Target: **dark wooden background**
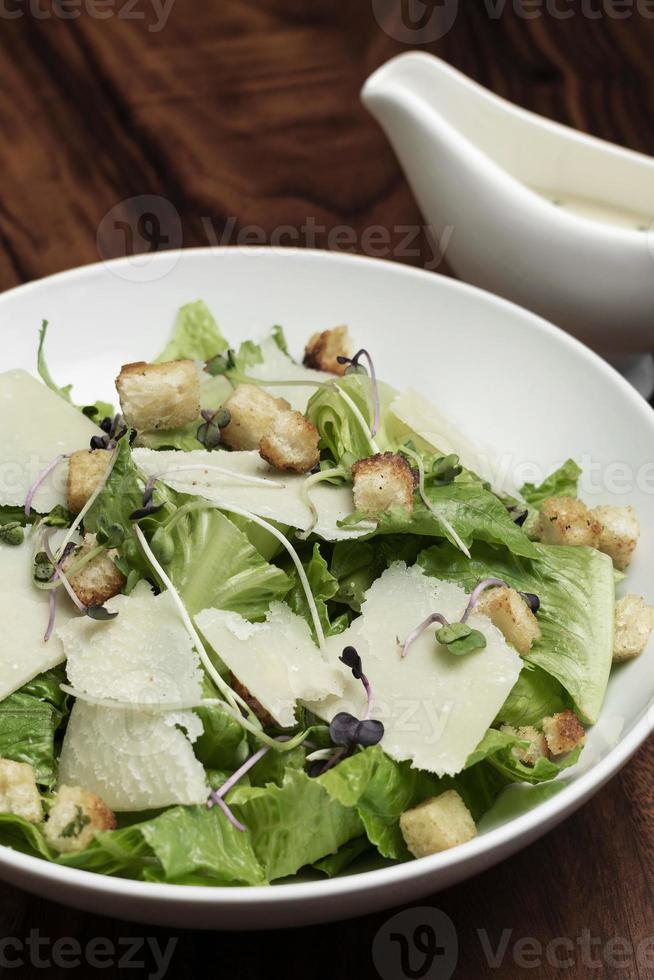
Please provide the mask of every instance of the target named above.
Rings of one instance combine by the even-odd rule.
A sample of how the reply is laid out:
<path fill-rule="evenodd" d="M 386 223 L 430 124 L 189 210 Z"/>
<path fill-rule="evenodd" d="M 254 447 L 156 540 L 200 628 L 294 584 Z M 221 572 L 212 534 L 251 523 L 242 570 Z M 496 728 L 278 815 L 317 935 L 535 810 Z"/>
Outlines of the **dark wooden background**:
<path fill-rule="evenodd" d="M 251 241 L 266 241 L 281 224 L 301 229 L 309 219 L 326 229 L 315 237 L 317 247 L 329 244 L 328 231 L 341 224 L 353 228 L 359 247 L 364 229 L 422 223 L 414 201 L 381 132 L 358 104 L 358 91 L 368 73 L 391 56 L 412 46 L 434 51 L 482 83 L 522 105 L 611 140 L 654 155 L 654 3 L 557 0 L 567 19 L 529 5 L 530 20 L 517 14 L 513 4 L 461 0 L 452 26 L 433 42 L 428 36 L 455 8 L 449 0 L 427 15 L 423 34 L 405 34 L 399 0 L 173 0 L 169 18 L 157 15 L 153 0 L 117 0 L 95 5 L 89 0 L 6 0 L 0 7 L 0 288 L 130 249 L 175 245 L 234 244 L 244 231 Z M 654 751 L 647 745 L 609 786 L 560 828 L 500 867 L 422 903 L 443 909 L 457 925 L 460 953 L 456 976 L 463 977 L 654 977 L 654 948 L 639 960 L 622 946 L 654 937 Z M 250 936 L 172 932 L 87 915 L 36 899 L 7 886 L 0 886 L 0 936 L 28 937 L 31 928 L 53 939 L 132 936 L 179 937 L 169 976 L 192 978 L 206 971 L 225 977 L 376 977 L 371 957 L 372 941 L 389 916 L 382 914 L 333 926 Z M 511 929 L 511 942 L 531 937 L 544 946 L 557 936 L 576 939 L 589 930 L 595 967 L 578 947 L 573 965 L 562 971 L 547 963 L 529 968 L 508 958 L 499 970 L 490 968 L 475 930 L 486 929 L 493 946 Z M 94 971 L 38 967 L 26 957 L 23 969 L 0 968 L 0 976 L 90 976 Z M 158 227 L 142 225 L 143 195 L 161 196 Z M 133 242 L 110 233 L 116 213 L 133 224 Z M 432 256 L 423 240 L 417 255 L 392 257 L 422 265 Z M 108 978 L 123 973 L 116 967 L 101 971 Z"/>

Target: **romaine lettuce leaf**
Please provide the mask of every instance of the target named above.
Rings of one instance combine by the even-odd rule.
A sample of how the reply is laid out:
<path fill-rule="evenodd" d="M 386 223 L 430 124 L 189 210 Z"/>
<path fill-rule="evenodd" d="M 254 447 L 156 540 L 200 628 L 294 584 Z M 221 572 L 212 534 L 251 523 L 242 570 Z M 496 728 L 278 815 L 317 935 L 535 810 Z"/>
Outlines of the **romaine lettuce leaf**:
<path fill-rule="evenodd" d="M 429 548 L 420 555 L 418 561 L 427 574 L 459 583 L 469 592 L 483 579 L 490 576 L 500 578 L 516 589 L 537 594 L 542 601 L 538 616 L 542 636 L 525 659 L 555 677 L 570 695 L 584 723 L 592 724 L 597 720 L 606 690 L 612 660 L 613 642 L 614 586 L 611 558 L 593 549 L 534 544 L 537 560 L 530 561 L 503 549 L 496 549 L 480 543 L 473 547 L 471 561 L 449 545 Z"/>
<path fill-rule="evenodd" d="M 564 464 L 551 474 L 538 486 L 532 483 L 525 483 L 520 490 L 522 497 L 530 504 L 535 507 L 539 507 L 546 498 L 566 496 L 576 498 L 578 493 L 578 482 L 582 472 L 580 467 L 570 458 Z"/>
<path fill-rule="evenodd" d="M 539 723 L 544 717 L 563 711 L 571 706 L 570 699 L 560 682 L 553 676 L 534 664 L 525 662 L 519 677 L 497 717 L 497 722 L 517 727 L 529 726 Z"/>
<path fill-rule="evenodd" d="M 559 773 L 577 762 L 583 746 L 579 745 L 574 751 L 557 761 L 543 757 L 539 758 L 533 766 L 528 766 L 521 762 L 513 753 L 514 748 L 527 747 L 527 743 L 512 734 L 490 728 L 475 751 L 468 759 L 467 768 L 474 766 L 484 760 L 510 781 L 528 783 L 533 785 L 551 780 L 557 777 Z"/>
<path fill-rule="evenodd" d="M 358 460 L 373 455 L 376 451 L 355 413 L 339 393 L 335 384 L 318 388 L 309 400 L 306 412 L 307 418 L 314 423 L 319 432 L 321 450 L 328 455 L 334 466 L 340 465 L 348 469 Z M 363 375 L 351 374 L 338 379 L 337 383 L 352 400 L 369 424 L 372 420 L 374 412 L 371 400 L 369 377 Z M 393 450 L 394 446 L 386 436 L 384 428 L 385 409 L 396 394 L 389 386 L 379 381 L 378 386 L 380 399 L 382 424 L 374 439 L 379 451 Z"/>
<path fill-rule="evenodd" d="M 326 561 L 322 556 L 319 544 L 316 542 L 308 560 L 302 560 L 314 598 L 321 624 L 326 636 L 342 632 L 349 624 L 349 617 L 339 616 L 331 621 L 327 603 L 335 597 L 339 588 L 339 583 L 329 569 Z M 283 566 L 292 582 L 292 586 L 286 597 L 286 601 L 294 613 L 303 617 L 309 624 L 314 640 L 316 639 L 312 618 L 307 601 L 296 570 L 290 559 L 284 559 Z"/>
<path fill-rule="evenodd" d="M 46 787 L 52 787 L 56 778 L 55 734 L 67 713 L 67 697 L 59 687 L 66 679 L 64 668 L 57 667 L 39 675 L 0 703 L 0 757 L 30 764 L 34 767 L 37 782 Z"/>
<path fill-rule="evenodd" d="M 179 359 L 186 359 L 206 361 L 216 354 L 221 353 L 229 348 L 228 342 L 222 335 L 210 311 L 201 299 L 182 306 L 177 314 L 171 339 L 156 360 L 156 364 Z"/>

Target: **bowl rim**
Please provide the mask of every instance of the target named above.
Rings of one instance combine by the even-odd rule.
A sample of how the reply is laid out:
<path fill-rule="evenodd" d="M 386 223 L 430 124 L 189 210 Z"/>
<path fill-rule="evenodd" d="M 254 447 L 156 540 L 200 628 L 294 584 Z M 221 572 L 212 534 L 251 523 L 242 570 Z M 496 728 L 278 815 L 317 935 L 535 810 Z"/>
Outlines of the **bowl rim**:
<path fill-rule="evenodd" d="M 116 897 L 168 906 L 189 902 L 200 907 L 241 906 L 269 906 L 282 900 L 286 904 L 298 904 L 314 899 L 350 895 L 381 887 L 392 888 L 408 881 L 430 879 L 437 873 L 461 867 L 459 878 L 496 862 L 527 845 L 578 808 L 618 772 L 654 730 L 654 712 L 649 704 L 631 730 L 602 758 L 549 799 L 456 848 L 427 857 L 339 877 L 301 882 L 281 882 L 272 886 L 189 885 L 147 882 L 58 865 L 0 844 L 0 869 L 7 867 L 23 873 L 21 883 L 44 878 L 68 888 L 89 889 Z M 552 338 L 558 344 L 582 357 L 619 389 L 654 435 L 654 413 L 646 401 L 614 368 L 584 344 L 550 322 L 512 302 L 473 285 L 431 271 L 390 260 L 363 255 L 293 247 L 247 246 L 208 246 L 160 251 L 149 258 L 151 263 L 162 263 L 211 255 L 248 261 L 258 256 L 275 256 L 307 263 L 326 262 L 339 266 L 343 262 L 386 269 L 389 274 L 424 280 L 436 278 L 441 288 L 475 298 L 526 322 L 529 329 Z M 106 268 L 111 271 L 130 266 L 132 255 L 82 265 L 24 283 L 0 293 L 0 310 L 6 299 L 27 294 L 54 283 L 91 277 Z"/>

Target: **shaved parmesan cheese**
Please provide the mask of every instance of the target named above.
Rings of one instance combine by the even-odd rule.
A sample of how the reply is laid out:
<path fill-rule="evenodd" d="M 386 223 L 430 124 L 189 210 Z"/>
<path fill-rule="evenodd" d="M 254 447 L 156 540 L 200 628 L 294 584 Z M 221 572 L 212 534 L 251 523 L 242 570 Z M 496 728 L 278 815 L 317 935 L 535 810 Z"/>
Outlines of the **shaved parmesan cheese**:
<path fill-rule="evenodd" d="M 106 608 L 119 615 L 109 622 L 99 622 L 83 617 L 71 620 L 57 631 L 67 658 L 67 675 L 73 688 L 92 696 L 146 704 L 153 703 L 187 704 L 201 701 L 203 675 L 198 656 L 169 594 L 165 592 L 155 597 L 147 585 L 142 582 L 130 596 L 118 596 L 106 602 Z"/>
<path fill-rule="evenodd" d="M 175 725 L 180 724 L 194 728 L 193 714 L 187 711 L 166 716 L 126 709 L 109 709 L 76 701 L 68 723 L 59 764 L 59 784 L 81 785 L 99 796 L 115 811 L 136 811 L 179 804 L 198 804 L 204 802 L 210 792 L 203 766 L 195 757 L 189 739 Z M 186 714 L 191 717 L 185 724 Z"/>
<path fill-rule="evenodd" d="M 481 448 L 474 445 L 463 435 L 443 412 L 421 394 L 412 389 L 408 389 L 395 397 L 389 406 L 388 413 L 400 423 L 399 439 L 412 437 L 418 449 L 431 452 L 436 451 L 445 455 L 454 453 L 458 455 L 463 466 L 473 471 L 492 482 L 496 488 L 510 490 L 505 478 L 501 481 L 498 464 L 498 453 L 494 450 Z"/>
<path fill-rule="evenodd" d="M 136 464 L 148 477 L 155 476 L 176 490 L 203 497 L 225 508 L 232 505 L 248 510 L 260 517 L 303 530 L 310 528 L 314 522 L 312 514 L 302 497 L 302 489 L 307 476 L 274 471 L 256 452 L 154 451 L 142 448 L 133 450 L 133 457 Z M 309 492 L 318 514 L 318 520 L 313 532 L 327 540 L 339 540 L 359 537 L 375 526 L 367 522 L 350 528 L 339 528 L 336 523 L 354 512 L 351 486 L 335 486 L 326 482 L 314 485 Z M 266 480 L 269 485 L 249 484 L 238 477 L 253 477 Z"/>
<path fill-rule="evenodd" d="M 306 621 L 292 612 L 284 603 L 272 603 L 264 623 L 250 623 L 236 613 L 210 609 L 200 612 L 195 618 L 196 625 L 223 662 L 278 723 L 282 727 L 292 727 L 295 723 L 295 701 L 300 700 L 318 701 L 330 694 L 342 694 L 343 682 L 339 671 L 327 665 L 313 642 Z"/>
<path fill-rule="evenodd" d="M 334 381 L 333 375 L 305 367 L 295 362 L 278 347 L 273 337 L 269 336 L 262 341 L 260 346 L 264 362 L 247 367 L 247 376 L 261 381 L 264 388 L 265 381 L 292 380 L 315 382 Z M 304 414 L 309 400 L 316 389 L 316 385 L 298 386 L 281 386 L 275 385 L 268 389 L 274 396 L 284 398 L 290 403 L 292 408 Z"/>
<path fill-rule="evenodd" d="M 0 373 L 0 505 L 23 505 L 29 489 L 36 478 L 56 456 L 89 447 L 91 436 L 103 434 L 84 414 L 21 369 Z M 32 506 L 37 513 L 48 513 L 54 506 L 66 504 L 67 461 L 63 461 L 37 490 Z"/>
<path fill-rule="evenodd" d="M 461 618 L 468 598 L 460 586 L 425 576 L 417 566 L 409 568 L 399 561 L 386 570 L 367 592 L 360 617 L 344 633 L 327 639 L 327 658 L 343 674 L 344 695 L 307 705 L 319 716 L 329 721 L 342 710 L 363 718 L 367 706 L 364 688 L 338 660 L 346 644 L 357 648 L 375 697 L 372 716 L 385 724 L 381 747 L 396 761 L 409 760 L 415 767 L 442 775 L 459 772 L 488 729 L 518 677 L 523 662 L 486 617 L 472 614 L 468 623 L 485 634 L 487 646 L 481 651 L 457 657 L 435 643 L 433 627 L 424 632 L 412 645 L 402 660 L 398 643 L 432 612 L 439 612 L 452 622 Z"/>
<path fill-rule="evenodd" d="M 47 626 L 49 612 L 48 593 L 38 589 L 33 583 L 33 546 L 28 539 L 18 547 L 0 544 L 0 600 L 3 636 L 0 646 L 0 699 L 3 699 L 39 674 L 60 663 L 64 658 L 63 646 L 55 635 L 46 643 L 43 638 Z M 63 623 L 78 615 L 74 607 L 62 589 L 57 589 L 57 622 Z"/>
<path fill-rule="evenodd" d="M 184 803 L 199 803 L 206 799 L 209 791 L 202 765 L 196 760 L 190 743 L 202 733 L 201 720 L 191 711 L 152 712 L 142 708 L 114 708 L 87 703 L 77 700 L 64 739 L 60 764 L 60 782 L 81 785 L 102 797 L 115 810 L 135 810 Z M 98 622 L 85 618 L 73 620 L 57 631 L 67 657 L 67 674 L 74 689 L 90 696 L 143 705 L 183 704 L 201 701 L 203 673 L 195 649 L 168 592 L 155 596 L 144 582 L 129 596 L 118 596 L 106 602 L 106 607 L 119 615 L 111 621 Z"/>

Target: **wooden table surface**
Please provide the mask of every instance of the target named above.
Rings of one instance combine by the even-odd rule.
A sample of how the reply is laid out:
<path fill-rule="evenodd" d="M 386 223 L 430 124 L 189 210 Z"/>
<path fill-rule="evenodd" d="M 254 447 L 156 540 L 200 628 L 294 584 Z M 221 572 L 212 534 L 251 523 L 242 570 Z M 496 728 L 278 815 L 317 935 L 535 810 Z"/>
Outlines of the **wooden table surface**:
<path fill-rule="evenodd" d="M 418 0 L 340 0 L 165 0 L 8 0 L 0 6 L 0 288 L 135 248 L 268 241 L 281 225 L 297 230 L 294 243 L 371 250 L 364 231 L 378 224 L 391 231 L 390 258 L 426 265 L 433 256 L 423 237 L 412 255 L 396 254 L 396 226 L 422 224 L 411 193 L 381 132 L 358 104 L 358 91 L 368 73 L 392 55 L 414 46 L 435 52 L 490 88 L 522 105 L 606 138 L 654 155 L 654 2 L 598 0 L 514 3 Z M 619 776 L 559 829 L 492 871 L 419 904 L 443 910 L 454 921 L 459 940 L 458 977 L 654 977 L 654 749 L 645 746 Z M 389 914 L 288 933 L 246 935 L 195 934 L 111 921 L 42 901 L 7 886 L 0 886 L 0 936 L 27 940 L 32 929 L 48 939 L 108 937 L 124 956 L 126 936 L 176 943 L 167 976 L 197 977 L 202 969 L 223 977 L 376 977 L 371 945 Z M 94 967 L 44 966 L 52 945 L 32 946 L 32 952 L 0 947 L 0 975 L 93 976 Z M 143 222 L 145 194 L 162 198 L 155 205 L 158 222 Z M 413 973 L 398 971 L 382 980 L 402 980 L 406 976 L 446 977 L 443 971 L 420 974 L 418 958 Z M 123 974 L 117 956 L 101 973 L 108 978 Z M 156 974 L 152 954 L 146 955 L 143 975 Z M 116 236 L 117 214 L 130 228 Z M 353 229 L 344 239 L 333 232 L 338 225 Z M 500 962 L 493 965 L 487 954 L 499 946 Z M 419 923 L 421 913 L 411 913 L 406 930 Z"/>

